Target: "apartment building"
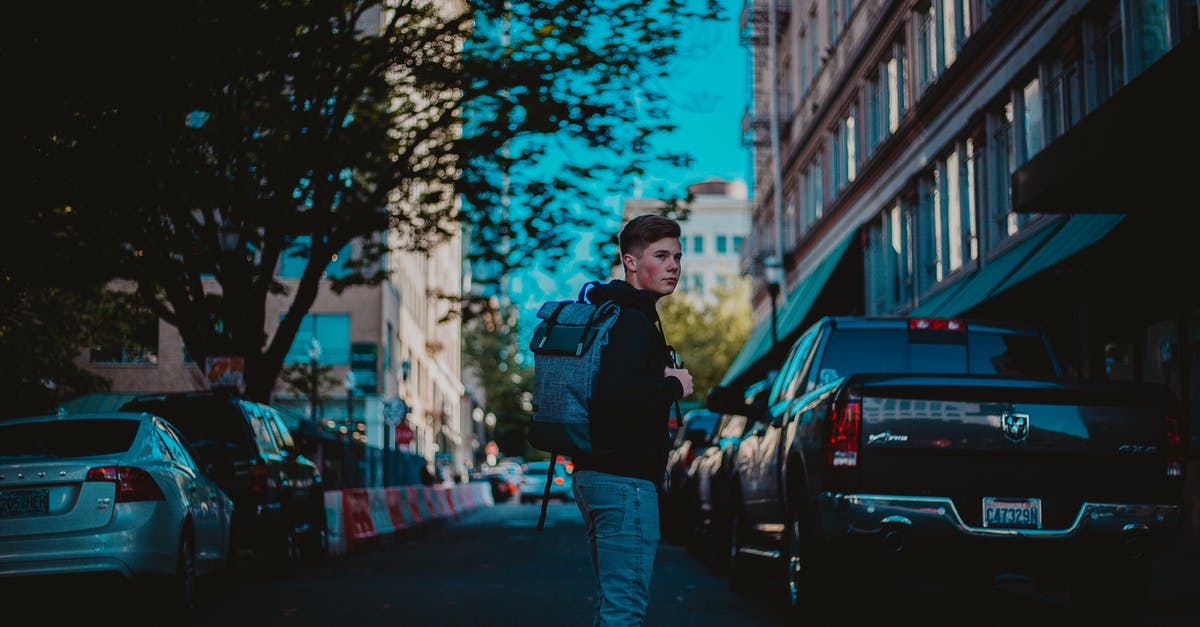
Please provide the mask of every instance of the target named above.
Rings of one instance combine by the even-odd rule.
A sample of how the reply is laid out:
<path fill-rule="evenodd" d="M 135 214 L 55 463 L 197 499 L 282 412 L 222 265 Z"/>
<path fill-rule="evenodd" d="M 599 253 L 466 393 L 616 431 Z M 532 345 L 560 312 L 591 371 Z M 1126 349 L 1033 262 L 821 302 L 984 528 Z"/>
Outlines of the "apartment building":
<path fill-rule="evenodd" d="M 745 182 L 711 178 L 688 186 L 687 190 L 692 196 L 688 217 L 680 222 L 684 268 L 677 290 L 678 294 L 690 294 L 710 302 L 715 298 L 714 287 L 736 280 L 744 273 L 741 266 L 741 252 L 750 229 L 747 190 Z M 646 198 L 631 198 L 624 201 L 623 221 L 644 213 L 654 213 L 662 207 L 662 200 Z M 614 266 L 615 276 L 621 277 L 619 266 Z"/>
<path fill-rule="evenodd" d="M 1040 2 L 970 0 L 750 0 L 739 24 L 753 63 L 753 87 L 743 129 L 755 163 L 751 235 L 743 255 L 748 268 L 778 255 L 784 271 L 779 301 L 780 341 L 771 343 L 765 317 L 766 288 L 756 283 L 757 326 L 722 383 L 750 383 L 778 364 L 800 331 L 824 314 L 971 316 L 1033 321 L 1046 327 L 1070 374 L 1092 379 L 1164 382 L 1178 394 L 1193 432 L 1200 428 L 1200 370 L 1194 360 L 1200 341 L 1197 238 L 1178 221 L 1197 204 L 1187 184 L 1200 167 L 1193 147 L 1200 138 L 1200 31 L 1196 0 L 1064 0 Z"/>

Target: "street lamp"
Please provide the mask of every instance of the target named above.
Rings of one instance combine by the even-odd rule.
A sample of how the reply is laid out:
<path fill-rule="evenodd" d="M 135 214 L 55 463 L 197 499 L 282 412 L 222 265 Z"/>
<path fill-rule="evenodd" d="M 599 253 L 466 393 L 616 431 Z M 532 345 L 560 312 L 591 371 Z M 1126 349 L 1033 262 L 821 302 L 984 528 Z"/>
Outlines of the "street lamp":
<path fill-rule="evenodd" d="M 777 300 L 783 278 L 783 273 L 780 258 L 773 256 L 762 259 L 764 281 L 765 281 L 771 304 L 771 327 L 772 351 L 778 344 L 777 326 Z"/>
<path fill-rule="evenodd" d="M 310 362 L 310 419 L 315 422 L 319 420 L 318 413 L 319 377 L 319 362 L 322 351 L 319 341 L 315 337 L 311 338 L 308 350 L 308 355 Z"/>
<path fill-rule="evenodd" d="M 344 453 L 343 464 L 347 472 L 351 465 L 351 439 L 355 431 L 353 419 L 353 393 L 356 386 L 356 379 L 352 370 L 348 370 L 343 381 L 343 385 L 346 391 L 347 408 L 346 420 L 347 432 L 344 441 Z"/>

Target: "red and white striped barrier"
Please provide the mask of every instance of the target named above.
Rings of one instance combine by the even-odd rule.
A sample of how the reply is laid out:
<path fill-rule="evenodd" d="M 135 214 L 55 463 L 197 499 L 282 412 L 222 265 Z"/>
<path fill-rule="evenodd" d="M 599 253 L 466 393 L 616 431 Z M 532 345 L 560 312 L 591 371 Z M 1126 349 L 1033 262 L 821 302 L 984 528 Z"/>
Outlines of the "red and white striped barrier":
<path fill-rule="evenodd" d="M 328 528 L 330 553 L 335 556 L 366 549 L 375 539 L 440 519 L 452 519 L 479 508 L 494 505 L 489 484 L 482 481 L 451 486 L 403 486 L 383 488 L 353 488 L 325 492 L 325 509 Z"/>

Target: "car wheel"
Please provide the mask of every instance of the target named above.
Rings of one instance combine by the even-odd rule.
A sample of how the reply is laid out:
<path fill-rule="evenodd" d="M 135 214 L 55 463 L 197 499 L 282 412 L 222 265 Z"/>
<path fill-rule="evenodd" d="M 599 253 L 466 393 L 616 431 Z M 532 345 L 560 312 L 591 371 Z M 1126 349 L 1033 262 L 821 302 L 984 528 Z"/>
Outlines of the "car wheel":
<path fill-rule="evenodd" d="M 329 552 L 329 534 L 327 526 L 323 522 L 314 524 L 310 529 L 303 553 L 303 559 L 306 564 L 313 565 L 319 565 L 325 563 Z"/>
<path fill-rule="evenodd" d="M 276 537 L 272 539 L 268 547 L 266 558 L 270 565 L 276 568 L 286 568 L 294 566 L 301 562 L 302 556 L 303 539 L 291 524 L 287 524 L 286 528 L 276 532 Z"/>
<path fill-rule="evenodd" d="M 729 517 L 719 511 L 714 511 L 706 537 L 705 554 L 705 559 L 714 574 L 723 575 L 728 574 L 731 537 Z"/>
<path fill-rule="evenodd" d="M 752 567 L 747 556 L 741 553 L 742 541 L 744 534 L 742 527 L 741 516 L 736 511 L 731 515 L 729 524 L 728 559 L 727 576 L 729 585 L 733 590 L 741 592 L 749 591 L 753 586 Z"/>
<path fill-rule="evenodd" d="M 174 574 L 157 581 L 151 586 L 158 589 L 151 591 L 151 598 L 155 598 L 159 601 L 146 607 L 159 607 L 162 611 L 175 613 L 180 612 L 189 613 L 197 607 L 198 595 L 198 587 L 194 541 L 191 528 L 184 530 L 177 548 Z"/>

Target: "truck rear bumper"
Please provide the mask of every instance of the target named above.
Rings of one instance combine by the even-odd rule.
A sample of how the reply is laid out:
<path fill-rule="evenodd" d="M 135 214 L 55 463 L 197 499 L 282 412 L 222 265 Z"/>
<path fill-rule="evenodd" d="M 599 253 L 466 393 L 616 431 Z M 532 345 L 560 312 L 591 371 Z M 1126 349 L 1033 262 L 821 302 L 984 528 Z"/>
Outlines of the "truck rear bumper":
<path fill-rule="evenodd" d="M 1117 503 L 1083 502 L 1070 525 L 1056 529 L 1016 529 L 972 526 L 965 523 L 950 498 L 877 494 L 846 494 L 825 492 L 818 497 L 818 505 L 824 538 L 834 541 L 877 538 L 885 551 L 900 552 L 913 543 L 923 544 L 931 541 L 994 538 L 1050 541 L 1051 544 L 1100 542 L 1125 548 L 1130 553 L 1152 551 L 1173 542 L 1179 527 L 1180 506 L 1171 504 Z"/>

